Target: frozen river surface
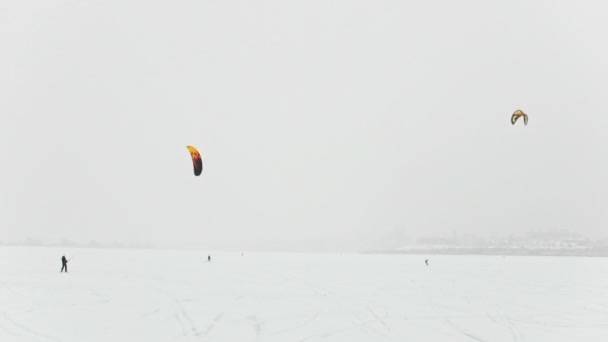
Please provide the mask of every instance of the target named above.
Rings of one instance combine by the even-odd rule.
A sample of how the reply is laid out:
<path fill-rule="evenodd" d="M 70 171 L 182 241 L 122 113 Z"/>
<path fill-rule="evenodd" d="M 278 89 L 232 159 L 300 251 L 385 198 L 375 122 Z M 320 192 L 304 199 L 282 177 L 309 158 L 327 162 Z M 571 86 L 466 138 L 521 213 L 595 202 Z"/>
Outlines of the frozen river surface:
<path fill-rule="evenodd" d="M 430 266 L 424 266 L 425 256 L 397 255 L 244 253 L 212 253 L 212 261 L 207 263 L 207 253 L 159 250 L 71 249 L 24 247 L 0 247 L 0 341 L 356 341 L 532 341 L 597 341 L 608 342 L 608 258 L 468 256 L 430 256 Z M 69 273 L 60 273 L 60 256 L 65 253 L 70 258 Z"/>

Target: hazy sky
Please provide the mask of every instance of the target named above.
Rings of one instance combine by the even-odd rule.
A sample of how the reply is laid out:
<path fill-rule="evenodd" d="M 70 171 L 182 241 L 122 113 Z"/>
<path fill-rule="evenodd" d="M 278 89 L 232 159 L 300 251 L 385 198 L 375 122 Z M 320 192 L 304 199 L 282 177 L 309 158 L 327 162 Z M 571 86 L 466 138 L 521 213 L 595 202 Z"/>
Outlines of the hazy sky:
<path fill-rule="evenodd" d="M 371 248 L 397 226 L 413 236 L 464 233 L 488 234 L 562 228 L 602 237 L 608 223 L 608 102 L 608 35 L 607 6 L 601 1 L 454 1 L 352 0 L 264 1 L 2 0 L 0 8 L 0 240 L 19 240 L 29 236 L 51 239 L 141 241 L 222 249 L 323 249 L 346 250 Z M 202 177 L 194 177 L 187 144 L 198 146 L 206 162 Z M 510 124 L 510 114 L 520 107 L 530 115 L 528 126 Z"/>

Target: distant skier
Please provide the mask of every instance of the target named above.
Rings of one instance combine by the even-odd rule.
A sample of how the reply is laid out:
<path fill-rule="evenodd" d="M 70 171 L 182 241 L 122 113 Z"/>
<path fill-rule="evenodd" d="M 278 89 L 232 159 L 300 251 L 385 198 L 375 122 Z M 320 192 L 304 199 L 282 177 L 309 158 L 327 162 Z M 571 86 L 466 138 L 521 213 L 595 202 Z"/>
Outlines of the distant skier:
<path fill-rule="evenodd" d="M 425 261 L 426 266 L 427 265 L 428 266 L 429 265 L 428 260 L 427 258 Z"/>
<path fill-rule="evenodd" d="M 208 256 L 208 262 L 212 261 L 211 260 L 211 256 L 209 254 Z"/>
<path fill-rule="evenodd" d="M 61 259 L 62 263 L 62 267 L 60 272 L 63 272 L 65 268 L 65 270 L 66 274 L 68 272 L 67 268 L 67 264 L 68 260 L 66 258 L 64 254 Z"/>

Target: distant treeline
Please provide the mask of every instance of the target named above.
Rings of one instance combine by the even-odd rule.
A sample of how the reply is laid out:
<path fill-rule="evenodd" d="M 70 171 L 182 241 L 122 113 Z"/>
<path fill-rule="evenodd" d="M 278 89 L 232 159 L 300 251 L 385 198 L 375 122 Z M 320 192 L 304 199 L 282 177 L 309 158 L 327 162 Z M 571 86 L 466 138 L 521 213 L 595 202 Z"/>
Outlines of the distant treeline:
<path fill-rule="evenodd" d="M 608 249 L 601 248 L 575 249 L 568 248 L 564 249 L 536 248 L 456 248 L 439 248 L 435 249 L 431 248 L 416 248 L 397 250 L 378 250 L 365 252 L 368 254 L 397 254 L 420 255 L 502 255 L 525 256 L 570 256 L 593 257 L 608 257 Z"/>

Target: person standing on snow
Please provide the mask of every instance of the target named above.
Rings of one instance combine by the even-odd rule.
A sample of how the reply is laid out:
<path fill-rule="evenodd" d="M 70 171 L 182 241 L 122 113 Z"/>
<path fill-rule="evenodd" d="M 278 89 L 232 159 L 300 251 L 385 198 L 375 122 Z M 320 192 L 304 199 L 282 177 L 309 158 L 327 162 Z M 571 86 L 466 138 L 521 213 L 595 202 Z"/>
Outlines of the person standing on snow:
<path fill-rule="evenodd" d="M 61 261 L 62 259 L 62 267 L 60 272 L 63 272 L 64 268 L 66 273 L 68 272 L 67 269 L 67 261 L 68 261 L 65 256 L 66 255 L 62 256 Z"/>

